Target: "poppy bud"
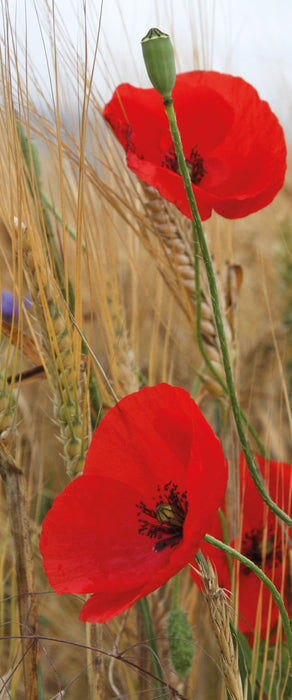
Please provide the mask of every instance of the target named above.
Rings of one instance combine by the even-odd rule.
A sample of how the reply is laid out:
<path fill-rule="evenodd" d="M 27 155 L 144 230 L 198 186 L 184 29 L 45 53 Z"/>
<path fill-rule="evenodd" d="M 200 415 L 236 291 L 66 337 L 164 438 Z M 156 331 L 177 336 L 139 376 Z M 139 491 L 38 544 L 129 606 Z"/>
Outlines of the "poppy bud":
<path fill-rule="evenodd" d="M 149 78 L 154 88 L 160 93 L 164 100 L 171 99 L 171 95 L 176 79 L 176 72 L 173 48 L 171 43 L 170 36 L 153 27 L 141 41 L 143 54 L 144 59 Z"/>
<path fill-rule="evenodd" d="M 167 620 L 167 629 L 169 649 L 173 666 L 178 675 L 182 677 L 186 676 L 191 667 L 193 656 L 193 643 L 192 629 L 188 621 L 185 613 L 179 609 L 173 609 L 169 614 Z"/>

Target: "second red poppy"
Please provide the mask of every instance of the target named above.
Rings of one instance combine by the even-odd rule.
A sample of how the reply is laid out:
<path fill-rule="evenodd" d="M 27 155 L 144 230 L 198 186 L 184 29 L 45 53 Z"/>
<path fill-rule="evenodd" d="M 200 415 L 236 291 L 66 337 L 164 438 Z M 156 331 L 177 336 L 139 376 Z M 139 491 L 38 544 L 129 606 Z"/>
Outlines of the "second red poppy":
<path fill-rule="evenodd" d="M 263 501 L 250 475 L 243 455 L 241 455 L 240 468 L 241 501 L 242 513 L 242 535 L 239 541 L 232 541 L 232 546 L 239 548 L 241 552 L 264 571 L 281 593 L 287 610 L 291 601 L 291 586 L 288 572 L 289 546 L 287 528 L 281 526 L 274 514 Z M 252 571 L 244 565 L 240 565 L 237 583 L 238 593 L 239 626 L 242 632 L 249 635 L 249 642 L 253 644 L 254 634 L 257 627 L 263 639 L 274 630 L 279 619 L 279 610 L 268 589 Z M 265 460 L 258 456 L 257 461 L 269 492 L 274 501 L 291 516 L 292 512 L 292 467 L 288 464 Z M 224 552 L 204 542 L 202 549 L 205 557 L 210 559 L 217 570 L 219 586 L 231 590 L 231 581 L 227 559 Z M 209 533 L 222 540 L 222 528 L 217 514 Z M 192 569 L 193 578 L 200 584 L 198 576 Z"/>

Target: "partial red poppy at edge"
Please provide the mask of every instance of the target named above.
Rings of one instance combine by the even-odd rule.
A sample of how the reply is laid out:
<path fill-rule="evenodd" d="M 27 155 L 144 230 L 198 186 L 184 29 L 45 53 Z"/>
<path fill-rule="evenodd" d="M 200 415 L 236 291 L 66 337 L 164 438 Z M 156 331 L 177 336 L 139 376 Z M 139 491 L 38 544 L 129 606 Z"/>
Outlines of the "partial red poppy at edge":
<path fill-rule="evenodd" d="M 80 611 L 81 620 L 104 622 L 125 610 L 138 599 L 158 588 L 193 559 L 223 500 L 227 482 L 227 466 L 220 443 L 195 403 L 185 390 L 165 384 L 147 387 L 124 398 L 106 414 L 95 432 L 87 454 L 84 473 L 69 484 L 55 500 L 43 523 L 40 545 L 44 567 L 51 585 L 59 593 L 93 594 Z"/>
<path fill-rule="evenodd" d="M 242 538 L 240 548 L 242 553 L 263 569 L 281 593 L 288 612 L 289 608 L 287 595 L 288 579 L 288 561 L 287 528 L 282 529 L 274 514 L 264 503 L 250 475 L 243 455 L 241 455 L 240 468 L 240 477 L 242 500 Z M 260 595 L 261 595 L 261 616 L 260 633 L 264 640 L 268 631 L 274 630 L 279 618 L 279 610 L 267 587 L 261 583 L 260 579 L 247 567 L 240 565 L 239 580 L 239 627 L 242 632 L 249 635 L 249 641 L 252 646 Z M 272 499 L 291 517 L 292 513 L 292 465 L 271 461 L 267 461 L 258 455 L 257 460 Z M 226 555 L 220 550 L 204 542 L 201 548 L 204 556 L 209 558 L 217 570 L 219 585 L 223 588 L 230 590 L 231 584 Z M 209 533 L 218 539 L 222 539 L 222 528 L 217 514 Z M 194 580 L 200 585 L 200 580 L 196 573 L 191 570 Z M 231 542 L 232 546 L 239 548 L 238 543 Z"/>
<path fill-rule="evenodd" d="M 173 91 L 174 105 L 183 146 L 193 185 L 193 190 L 201 218 L 205 220 L 210 217 L 213 209 L 226 218 L 233 219 L 246 216 L 263 208 L 271 202 L 283 185 L 286 168 L 286 146 L 282 127 L 266 101 L 261 100 L 256 90 L 241 78 L 212 71 L 195 71 L 178 75 Z M 153 88 L 145 89 L 137 88 L 125 83 L 118 86 L 111 100 L 104 108 L 104 118 L 111 125 L 116 136 L 126 151 L 128 167 L 145 182 L 158 189 L 163 197 L 176 205 L 187 217 L 192 218 L 173 147 L 168 123 L 161 96 Z"/>

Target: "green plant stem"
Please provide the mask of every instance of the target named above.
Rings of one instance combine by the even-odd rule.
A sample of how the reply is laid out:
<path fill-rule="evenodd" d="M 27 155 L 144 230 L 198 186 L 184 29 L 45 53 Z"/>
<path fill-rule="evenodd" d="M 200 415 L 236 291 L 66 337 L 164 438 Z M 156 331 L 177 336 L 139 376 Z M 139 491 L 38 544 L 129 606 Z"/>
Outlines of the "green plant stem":
<path fill-rule="evenodd" d="M 292 632 L 289 617 L 282 598 L 276 587 L 264 572 L 253 562 L 235 549 L 210 535 L 206 534 L 204 538 L 205 541 L 219 549 L 223 550 L 226 554 L 231 556 L 238 560 L 242 564 L 250 569 L 266 586 L 270 591 L 279 610 L 282 620 L 283 627 L 286 635 L 287 643 L 291 666 L 292 668 Z"/>
<path fill-rule="evenodd" d="M 180 135 L 177 124 L 173 104 L 173 99 L 164 102 L 166 112 L 178 162 L 180 172 L 182 176 L 186 193 L 190 206 L 196 233 L 199 243 L 207 274 L 215 321 L 222 354 L 228 392 L 237 429 L 241 445 L 249 471 L 256 486 L 264 501 L 276 515 L 280 518 L 291 528 L 292 526 L 292 520 L 271 498 L 266 490 L 259 470 L 256 466 L 249 447 L 245 433 L 240 409 L 235 390 L 227 343 L 223 324 L 218 295 L 216 281 L 213 269 L 212 263 L 192 187 L 190 176 L 184 156 Z"/>
<path fill-rule="evenodd" d="M 148 644 L 152 651 L 151 658 L 153 670 L 154 675 L 158 678 L 155 681 L 157 689 L 160 693 L 159 697 L 166 697 L 165 684 L 162 672 L 161 665 L 159 661 L 159 654 L 155 637 L 153 628 L 151 615 L 148 601 L 146 596 L 138 601 L 142 615 Z M 159 682 L 160 679 L 162 683 Z"/>

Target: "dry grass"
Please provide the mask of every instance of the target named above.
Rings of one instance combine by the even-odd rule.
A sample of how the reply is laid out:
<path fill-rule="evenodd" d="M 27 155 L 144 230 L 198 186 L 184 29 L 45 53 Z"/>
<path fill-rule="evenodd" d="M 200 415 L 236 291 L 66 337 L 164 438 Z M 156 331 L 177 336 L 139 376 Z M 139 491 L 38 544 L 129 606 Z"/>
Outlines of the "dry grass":
<path fill-rule="evenodd" d="M 43 113 L 31 100 L 23 82 L 13 82 L 10 70 L 17 63 L 8 26 L 1 57 L 0 158 L 1 288 L 15 290 L 20 300 L 30 291 L 35 305 L 10 326 L 3 323 L 0 363 L 1 396 L 1 463 L 6 475 L 1 494 L 0 528 L 1 670 L 0 698 L 25 698 L 23 674 L 33 674 L 35 648 L 29 650 L 20 642 L 18 621 L 21 614 L 22 630 L 35 630 L 37 607 L 39 644 L 39 697 L 89 698 L 88 677 L 93 698 L 159 697 L 150 676 L 139 674 L 126 663 L 127 658 L 150 672 L 151 651 L 145 643 L 135 608 L 104 626 L 102 642 L 100 627 L 87 629 L 77 618 L 81 600 L 76 596 L 57 596 L 49 587 L 42 567 L 38 544 L 41 522 L 55 495 L 81 470 L 92 427 L 117 398 L 138 389 L 143 377 L 150 385 L 165 380 L 194 392 L 202 409 L 220 434 L 230 461 L 237 465 L 237 442 L 220 424 L 221 408 L 228 424 L 226 400 L 203 366 L 196 342 L 195 317 L 196 301 L 190 275 L 192 256 L 188 231 L 183 217 L 169 205 L 159 202 L 157 212 L 138 180 L 126 170 L 124 155 L 100 120 L 102 102 L 86 66 L 79 70 L 75 91 L 81 95 L 82 118 L 77 128 L 70 110 L 65 125 L 58 110 L 58 100 Z M 283 220 L 292 225 L 290 171 L 286 185 L 270 208 L 241 221 L 227 223 L 214 215 L 206 226 L 213 254 L 232 351 L 237 387 L 243 407 L 273 458 L 291 460 L 291 421 L 284 371 L 289 351 L 288 336 L 282 322 L 284 303 L 279 294 L 277 259 Z M 149 598 L 165 680 L 184 698 L 225 698 L 219 655 L 209 626 L 207 609 L 187 570 L 180 575 L 179 600 L 194 630 L 194 663 L 186 681 L 178 678 L 171 667 L 166 640 L 166 617 L 171 605 L 171 582 Z M 19 487 L 30 526 L 27 591 L 32 592 L 33 608 L 18 609 L 16 538 L 8 523 L 12 505 L 7 488 L 7 473 L 15 491 Z M 104 651 L 104 691 L 93 688 L 100 669 L 95 670 L 91 682 L 86 670 L 92 659 L 86 649 L 92 642 Z M 38 144 L 42 176 L 27 168 L 19 137 L 19 123 L 29 143 Z M 204 338 L 212 360 L 221 365 L 206 291 Z M 66 42 L 62 59 L 74 85 L 71 48 Z M 17 374 L 42 364 L 39 376 L 18 382 Z M 281 633 L 279 628 L 274 658 L 267 661 L 270 670 L 281 656 Z M 80 328 L 98 362 L 98 366 L 81 342 Z M 75 299 L 74 324 L 68 311 L 73 293 Z M 59 217 L 49 211 L 42 194 L 48 197 Z M 171 222 L 167 232 L 160 227 Z M 115 657 L 123 650 L 123 660 Z M 176 697 L 169 689 L 166 697 Z"/>

